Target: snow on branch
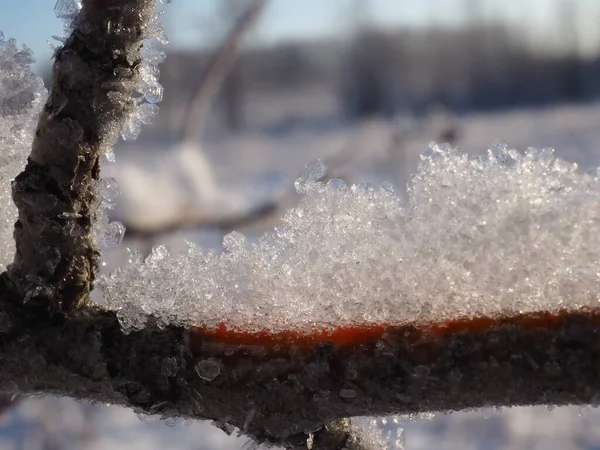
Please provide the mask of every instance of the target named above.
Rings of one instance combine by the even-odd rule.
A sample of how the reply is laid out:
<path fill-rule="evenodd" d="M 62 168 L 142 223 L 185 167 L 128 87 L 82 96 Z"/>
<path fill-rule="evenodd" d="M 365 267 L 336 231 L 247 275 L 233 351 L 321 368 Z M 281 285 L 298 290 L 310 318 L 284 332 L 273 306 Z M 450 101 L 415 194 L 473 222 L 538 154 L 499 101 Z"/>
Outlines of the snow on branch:
<path fill-rule="evenodd" d="M 583 311 L 553 315 L 526 315 L 495 320 L 486 319 L 425 325 L 417 324 L 382 329 L 350 345 L 323 342 L 315 346 L 303 346 L 301 341 L 294 344 L 281 339 L 276 346 L 228 344 L 200 331 L 173 326 L 161 327 L 151 320 L 142 330 L 124 334 L 114 313 L 91 309 L 78 312 L 68 322 L 44 323 L 29 319 L 10 307 L 16 303 L 4 297 L 2 306 L 13 322 L 12 327 L 4 332 L 0 344 L 0 377 L 2 389 L 27 393 L 48 393 L 130 406 L 144 413 L 210 419 L 229 432 L 236 428 L 257 439 L 299 448 L 305 446 L 308 433 L 315 432 L 316 442 L 322 426 L 345 417 L 372 415 L 410 414 L 418 412 L 460 410 L 490 406 L 551 404 L 558 405 L 594 403 L 599 388 L 600 346 L 598 336 L 599 312 Z"/>

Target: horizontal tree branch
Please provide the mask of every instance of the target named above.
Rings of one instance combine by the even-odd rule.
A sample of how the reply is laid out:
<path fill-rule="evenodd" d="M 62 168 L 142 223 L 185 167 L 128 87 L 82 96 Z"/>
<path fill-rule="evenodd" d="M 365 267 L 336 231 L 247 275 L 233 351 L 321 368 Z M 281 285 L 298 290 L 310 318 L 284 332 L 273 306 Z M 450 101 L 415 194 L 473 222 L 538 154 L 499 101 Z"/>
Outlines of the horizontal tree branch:
<path fill-rule="evenodd" d="M 265 221 L 274 221 L 281 218 L 282 211 L 277 200 L 268 201 L 253 208 L 245 212 L 220 217 L 201 214 L 200 207 L 197 214 L 192 213 L 186 216 L 173 217 L 171 221 L 161 223 L 159 227 L 152 226 L 146 227 L 142 227 L 131 224 L 126 221 L 124 223 L 127 229 L 127 238 L 131 238 L 152 239 L 162 234 L 174 232 L 187 229 L 211 229 L 218 230 L 225 234 L 235 230 L 250 226 L 254 226 Z"/>
<path fill-rule="evenodd" d="M 490 406 L 590 404 L 596 401 L 600 386 L 600 312 L 581 311 L 452 322 L 444 324 L 389 327 L 350 344 L 321 342 L 311 346 L 279 340 L 277 345 L 225 344 L 213 335 L 172 326 L 161 329 L 152 320 L 144 330 L 126 334 L 122 332 L 115 313 L 94 308 L 79 311 L 67 321 L 59 319 L 42 324 L 3 289 L 0 313 L 11 320 L 12 326 L 0 335 L 0 386 L 18 386 L 19 392 L 61 395 L 128 406 L 153 414 L 210 419 L 226 430 L 233 425 L 256 439 L 299 448 L 305 446 L 307 434 L 341 418 L 469 409 Z"/>

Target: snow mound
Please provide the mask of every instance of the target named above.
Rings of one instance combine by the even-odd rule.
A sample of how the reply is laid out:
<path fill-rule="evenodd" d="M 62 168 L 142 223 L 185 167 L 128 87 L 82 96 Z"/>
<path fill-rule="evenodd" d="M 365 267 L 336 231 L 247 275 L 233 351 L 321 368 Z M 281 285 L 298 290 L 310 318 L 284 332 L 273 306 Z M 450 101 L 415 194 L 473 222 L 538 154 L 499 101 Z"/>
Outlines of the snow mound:
<path fill-rule="evenodd" d="M 125 332 L 142 326 L 150 313 L 163 323 L 214 328 L 225 322 L 228 327 L 252 331 L 306 331 L 367 324 L 400 324 L 460 317 L 491 316 L 532 311 L 552 311 L 563 308 L 596 307 L 599 298 L 600 252 L 600 174 L 577 172 L 577 166 L 556 158 L 552 149 L 529 149 L 523 153 L 499 144 L 484 157 L 470 157 L 453 148 L 431 144 L 409 184 L 407 200 L 395 194 L 389 186 L 346 185 L 340 180 L 330 180 L 326 185 L 317 181 L 326 172 L 322 164 L 314 163 L 296 183 L 297 190 L 305 195 L 299 205 L 286 214 L 283 225 L 261 237 L 258 243 L 250 245 L 242 234 L 235 232 L 224 237 L 224 252 L 219 254 L 190 245 L 188 254 L 171 255 L 164 246 L 157 246 L 144 262 L 132 248 L 129 265 L 101 278 L 99 283 L 109 307 L 117 310 Z"/>

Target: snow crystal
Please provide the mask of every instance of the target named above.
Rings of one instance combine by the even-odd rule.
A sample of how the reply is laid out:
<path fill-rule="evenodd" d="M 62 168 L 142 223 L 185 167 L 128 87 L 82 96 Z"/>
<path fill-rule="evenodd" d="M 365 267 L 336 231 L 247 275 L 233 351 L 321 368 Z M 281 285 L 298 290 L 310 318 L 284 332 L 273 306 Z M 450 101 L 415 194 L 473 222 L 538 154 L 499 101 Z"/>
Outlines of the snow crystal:
<path fill-rule="evenodd" d="M 156 104 L 161 102 L 163 98 L 163 87 L 158 81 L 159 75 L 158 64 L 164 61 L 164 52 L 155 49 L 153 41 L 147 38 L 143 44 L 141 54 L 142 62 L 139 68 L 140 79 L 136 89 L 140 96 L 134 98 L 134 110 L 125 122 L 121 130 L 121 135 L 124 140 L 133 140 L 137 138 L 141 132 L 143 125 L 151 124 L 158 113 L 158 107 Z M 112 95 L 119 96 L 120 92 L 113 92 Z M 132 53 L 131 57 L 135 59 L 138 56 Z M 160 58 L 156 56 L 160 54 Z M 118 97 L 115 101 L 119 101 Z"/>
<path fill-rule="evenodd" d="M 120 131 L 123 140 L 135 140 L 142 131 L 142 126 L 151 124 L 158 113 L 159 107 L 155 104 L 162 101 L 163 95 L 163 87 L 158 81 L 160 72 L 157 66 L 165 60 L 165 53 L 154 44 L 164 44 L 168 42 L 162 25 L 159 20 L 161 13 L 154 12 L 147 29 L 147 35 L 140 49 L 133 48 L 126 58 L 132 63 L 141 58 L 141 63 L 138 68 L 139 79 L 135 89 L 138 94 L 133 97 L 133 110 L 124 121 Z M 108 222 L 108 210 L 115 206 L 114 202 L 119 194 L 118 184 L 114 178 L 101 179 L 98 185 L 98 191 L 103 201 L 100 205 L 94 226 L 94 236 L 99 247 L 103 249 L 116 247 L 121 244 L 125 234 L 125 226 L 120 222 Z M 76 0 L 59 0 L 57 4 L 57 16 L 65 19 L 65 36 L 69 32 L 73 19 L 80 8 Z M 129 101 L 118 89 L 108 93 L 109 98 L 116 102 Z M 105 156 L 106 161 L 111 164 L 115 162 L 115 157 L 112 147 L 108 146 Z M 79 21 L 78 26 L 85 27 L 85 22 Z"/>
<path fill-rule="evenodd" d="M 220 373 L 220 367 L 219 363 L 211 359 L 201 361 L 196 364 L 195 369 L 199 377 L 204 380 L 209 381 L 213 381 Z"/>
<path fill-rule="evenodd" d="M 295 180 L 294 186 L 296 190 L 299 194 L 303 194 L 307 193 L 307 188 L 314 184 L 313 182 L 317 181 L 324 177 L 327 169 L 326 165 L 320 159 L 305 167 L 303 174 L 299 178 Z"/>
<path fill-rule="evenodd" d="M 352 431 L 350 441 L 357 441 L 361 442 L 360 448 L 374 448 L 401 450 L 404 449 L 404 433 L 402 429 L 398 427 L 398 421 L 394 420 L 393 426 L 388 426 L 388 422 L 386 418 L 381 419 L 365 417 L 355 417 L 350 420 L 350 427 Z"/>
<path fill-rule="evenodd" d="M 33 73 L 30 66 L 34 60 L 31 50 L 24 46 L 20 49 L 14 39 L 4 40 L 4 35 L 0 31 L 0 150 L 0 178 L 5 182 L 0 188 L 0 202 L 4 205 L 0 217 L 0 269 L 4 270 L 13 259 L 14 253 L 14 241 L 13 237 L 14 223 L 17 217 L 17 211 L 11 199 L 11 189 L 10 182 L 24 168 L 33 138 L 33 130 L 38 116 L 46 96 L 42 80 Z M 40 201 L 52 201 L 47 198 Z"/>
<path fill-rule="evenodd" d="M 551 150 L 528 149 L 525 153 L 499 145 L 485 157 L 469 157 L 450 147 L 431 145 L 408 187 L 408 199 L 403 199 L 388 187 L 356 185 L 347 190 L 340 182 L 324 184 L 314 180 L 322 175 L 320 162 L 307 168 L 300 184 L 306 193 L 299 205 L 284 216 L 284 224 L 249 245 L 238 232 L 224 238 L 225 251 L 221 255 L 191 245 L 187 254 L 152 256 L 143 264 L 138 260 L 101 279 L 100 286 L 109 305 L 120 312 L 131 328 L 142 326 L 149 312 L 163 322 L 211 328 L 221 325 L 251 331 L 309 330 L 369 323 L 403 324 L 424 321 L 439 321 L 449 317 L 495 316 L 520 312 L 598 306 L 600 291 L 600 176 L 578 172 L 575 166 L 555 157 Z M 416 368 L 415 377 L 426 377 L 425 368 Z"/>
<path fill-rule="evenodd" d="M 99 180 L 96 184 L 96 192 L 100 202 L 99 207 L 96 213 L 96 219 L 93 224 L 92 233 L 95 240 L 100 249 L 104 249 L 118 247 L 123 241 L 125 234 L 125 227 L 121 222 L 117 221 L 109 222 L 108 211 L 114 207 L 116 199 L 120 193 L 116 180 L 110 176 Z"/>
<path fill-rule="evenodd" d="M 102 199 L 111 202 L 115 201 L 115 200 L 120 193 L 119 191 L 118 184 L 115 178 L 107 177 L 99 180 L 98 185 L 100 195 Z"/>
<path fill-rule="evenodd" d="M 54 10 L 56 17 L 63 19 L 71 20 L 78 14 L 82 7 L 81 2 L 74 0 L 58 0 L 55 5 Z"/>
<path fill-rule="evenodd" d="M 170 427 L 174 427 L 177 425 L 178 421 L 179 420 L 175 417 L 166 417 L 164 420 L 165 425 L 169 426 Z"/>
<path fill-rule="evenodd" d="M 114 164 L 116 161 L 115 154 L 111 147 L 104 155 L 106 162 L 110 164 Z"/>
<path fill-rule="evenodd" d="M 104 237 L 104 248 L 113 248 L 119 246 L 123 240 L 125 232 L 125 226 L 120 222 L 116 221 L 111 223 L 105 228 Z"/>

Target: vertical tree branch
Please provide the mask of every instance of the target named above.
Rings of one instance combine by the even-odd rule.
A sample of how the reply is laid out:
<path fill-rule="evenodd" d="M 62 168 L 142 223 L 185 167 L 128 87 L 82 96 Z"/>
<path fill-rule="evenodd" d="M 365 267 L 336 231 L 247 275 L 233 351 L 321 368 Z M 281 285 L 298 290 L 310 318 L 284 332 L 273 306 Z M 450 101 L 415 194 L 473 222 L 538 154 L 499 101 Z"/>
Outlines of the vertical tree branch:
<path fill-rule="evenodd" d="M 65 45 L 56 52 L 51 92 L 40 118 L 27 167 L 13 182 L 13 198 L 20 214 L 15 226 L 16 256 L 8 271 L 8 277 L 14 289 L 33 304 L 49 308 L 52 312 L 67 315 L 86 304 L 98 266 L 99 250 L 92 236 L 92 223 L 99 203 L 95 191 L 95 183 L 99 177 L 99 157 L 113 145 L 123 122 L 133 108 L 132 95 L 139 79 L 140 49 L 153 13 L 154 0 L 84 0 L 81 11 L 73 22 L 72 32 Z"/>

